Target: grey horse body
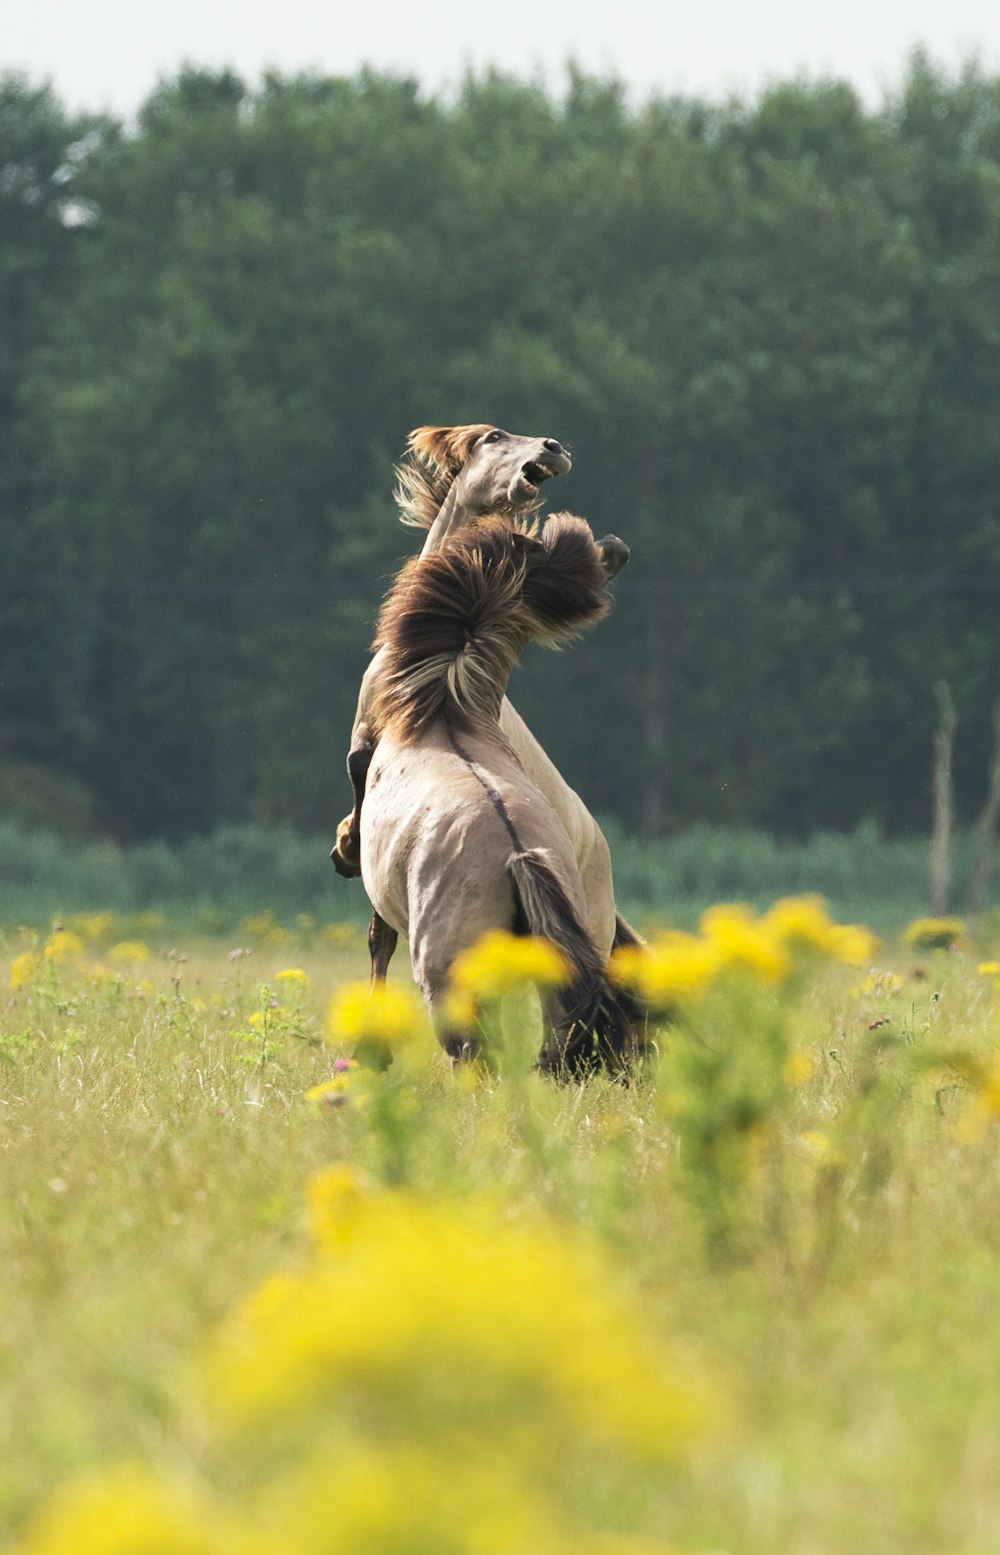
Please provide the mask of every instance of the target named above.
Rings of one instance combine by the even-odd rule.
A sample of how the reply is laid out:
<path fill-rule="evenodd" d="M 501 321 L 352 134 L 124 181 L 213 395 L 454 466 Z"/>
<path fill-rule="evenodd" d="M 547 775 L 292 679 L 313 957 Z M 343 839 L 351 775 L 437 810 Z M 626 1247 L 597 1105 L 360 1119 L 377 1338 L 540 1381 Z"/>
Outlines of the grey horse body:
<path fill-rule="evenodd" d="M 632 1014 L 607 979 L 607 957 L 615 931 L 611 896 L 594 906 L 568 826 L 500 727 L 501 697 L 518 654 L 532 637 L 554 643 L 576 634 L 607 612 L 607 584 L 628 557 L 627 547 L 613 537 L 596 543 L 584 520 L 557 514 L 537 536 L 502 520 L 486 520 L 450 538 L 438 552 L 407 564 L 387 598 L 379 620 L 384 664 L 371 713 L 381 732 L 368 771 L 360 851 L 362 877 L 376 916 L 392 935 L 408 936 L 413 971 L 447 1049 L 457 1057 L 474 1041 L 469 1031 L 450 1031 L 443 1001 L 453 960 L 491 929 L 547 936 L 563 950 L 572 969 L 569 993 L 560 991 L 541 1067 L 578 1074 L 597 1061 L 620 1068 L 633 1044 Z"/>

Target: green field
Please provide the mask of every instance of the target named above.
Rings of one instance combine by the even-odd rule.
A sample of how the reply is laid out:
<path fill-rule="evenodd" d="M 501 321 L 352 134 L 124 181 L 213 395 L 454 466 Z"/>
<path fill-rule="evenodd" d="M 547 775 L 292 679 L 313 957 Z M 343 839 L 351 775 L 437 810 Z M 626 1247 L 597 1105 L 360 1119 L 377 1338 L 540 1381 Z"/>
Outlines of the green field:
<path fill-rule="evenodd" d="M 634 1083 L 560 1087 L 535 1076 L 536 996 L 513 992 L 492 1012 L 493 1068 L 453 1073 L 419 1028 L 384 1068 L 354 1062 L 346 1029 L 327 1015 L 332 994 L 367 971 L 359 930 L 259 917 L 226 941 L 108 915 L 84 918 L 49 936 L 9 933 L 0 972 L 0 1536 L 17 1555 L 216 1555 L 281 1550 L 360 1555 L 660 1555 L 667 1551 L 761 1555 L 994 1555 L 1000 1539 L 1000 1301 L 998 972 L 988 967 L 997 945 L 951 932 L 948 950 L 885 940 L 850 966 L 837 948 L 789 938 L 780 967 L 758 921 L 725 918 L 703 931 L 727 951 L 696 990 L 674 986 L 695 941 L 660 949 L 654 1057 Z M 401 954 L 391 981 L 409 981 Z"/>

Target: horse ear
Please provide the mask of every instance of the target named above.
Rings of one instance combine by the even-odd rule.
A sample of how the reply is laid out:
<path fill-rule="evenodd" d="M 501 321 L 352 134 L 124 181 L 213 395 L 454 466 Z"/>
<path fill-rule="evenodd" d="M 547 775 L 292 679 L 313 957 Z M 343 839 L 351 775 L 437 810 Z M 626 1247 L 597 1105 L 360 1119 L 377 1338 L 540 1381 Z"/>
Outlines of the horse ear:
<path fill-rule="evenodd" d="M 407 440 L 407 452 L 422 462 L 456 475 L 468 460 L 474 443 L 493 428 L 490 424 L 471 424 L 456 427 L 422 426 L 411 431 Z"/>
<path fill-rule="evenodd" d="M 422 462 L 440 466 L 446 463 L 445 453 L 447 441 L 454 429 L 446 427 L 422 426 L 412 430 L 407 439 L 407 451 Z"/>

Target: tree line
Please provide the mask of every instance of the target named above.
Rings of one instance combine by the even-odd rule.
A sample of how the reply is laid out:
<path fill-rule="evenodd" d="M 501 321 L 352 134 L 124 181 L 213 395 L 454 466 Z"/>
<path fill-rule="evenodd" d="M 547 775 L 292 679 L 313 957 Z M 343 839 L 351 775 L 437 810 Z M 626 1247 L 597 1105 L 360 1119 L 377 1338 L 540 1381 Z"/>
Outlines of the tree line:
<path fill-rule="evenodd" d="M 556 437 L 573 447 L 575 468 L 548 496 L 632 545 L 610 621 L 563 655 L 532 653 L 511 687 L 516 704 L 591 807 L 648 836 L 706 821 L 803 835 L 817 828 L 923 829 L 929 824 L 935 684 L 946 681 L 958 712 L 953 779 L 960 816 L 982 804 L 1000 669 L 1000 79 L 974 64 L 951 76 L 916 54 L 901 87 L 873 110 L 840 82 L 776 84 L 751 102 L 665 98 L 632 105 L 619 84 L 573 72 L 561 96 L 495 74 L 470 79 L 452 99 L 428 97 L 413 80 L 364 72 L 351 79 L 269 76 L 253 87 L 231 73 L 185 70 L 156 89 L 133 124 L 68 112 L 50 88 L 13 75 L 0 80 L 0 810 L 63 831 L 174 838 L 245 820 L 327 832 L 348 804 L 343 759 L 375 609 L 387 580 L 418 539 L 395 522 L 391 471 L 412 425 L 477 420 Z"/>

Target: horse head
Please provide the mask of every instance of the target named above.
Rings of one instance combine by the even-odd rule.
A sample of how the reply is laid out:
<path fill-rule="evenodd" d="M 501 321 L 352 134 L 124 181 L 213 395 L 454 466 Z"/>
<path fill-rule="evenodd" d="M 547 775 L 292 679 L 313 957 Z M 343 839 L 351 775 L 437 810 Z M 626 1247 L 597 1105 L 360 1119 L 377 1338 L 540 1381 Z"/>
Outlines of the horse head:
<path fill-rule="evenodd" d="M 546 479 L 568 473 L 573 464 L 568 450 L 554 438 L 519 436 L 487 423 L 455 427 L 419 427 L 409 435 L 407 460 L 398 468 L 396 496 L 404 521 L 430 528 L 446 506 L 448 530 L 483 516 L 496 513 L 513 516 L 530 512 L 539 505 L 539 489 Z"/>

